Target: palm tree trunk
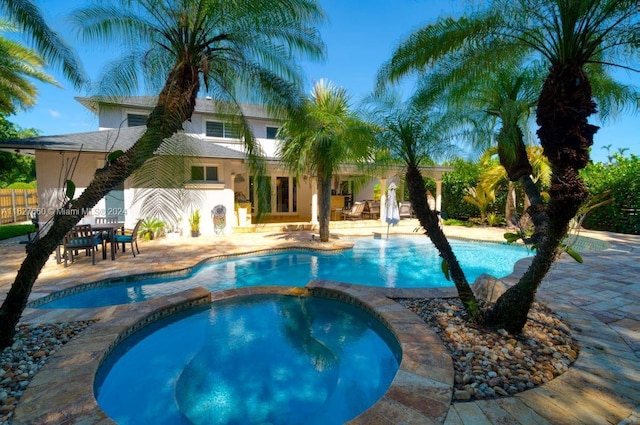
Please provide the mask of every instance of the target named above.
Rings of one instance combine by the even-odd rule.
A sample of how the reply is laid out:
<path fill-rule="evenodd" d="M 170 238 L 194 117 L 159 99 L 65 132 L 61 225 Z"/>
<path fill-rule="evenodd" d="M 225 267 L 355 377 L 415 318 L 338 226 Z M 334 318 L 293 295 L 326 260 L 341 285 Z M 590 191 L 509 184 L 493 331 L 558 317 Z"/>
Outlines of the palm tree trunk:
<path fill-rule="evenodd" d="M 548 218 L 547 213 L 547 205 L 543 203 L 540 191 L 533 181 L 530 175 L 522 175 L 519 179 L 524 191 L 529 204 L 525 209 L 534 227 L 534 232 L 529 241 L 526 241 L 535 244 L 540 243 L 546 231 L 547 222 Z"/>
<path fill-rule="evenodd" d="M 515 187 L 512 181 L 508 183 L 507 195 L 505 205 L 505 216 L 508 229 L 509 228 L 513 227 L 514 219 L 516 215 L 517 203 L 517 196 Z"/>
<path fill-rule="evenodd" d="M 165 86 L 159 96 L 157 105 L 150 115 L 146 131 L 138 141 L 120 157 L 105 167 L 96 171 L 93 179 L 77 200 L 71 200 L 64 206 L 73 214 L 55 213 L 52 226 L 47 234 L 31 245 L 5 300 L 0 308 L 0 349 L 11 345 L 19 319 L 28 301 L 33 285 L 49 257 L 64 236 L 84 216 L 83 212 L 92 208 L 116 186 L 120 184 L 154 154 L 164 139 L 168 138 L 181 129 L 184 122 L 191 117 L 194 110 L 199 84 L 197 71 L 187 63 L 173 69 L 168 76 Z"/>
<path fill-rule="evenodd" d="M 477 301 L 452 249 L 442 229 L 439 224 L 437 213 L 430 209 L 425 194 L 424 180 L 418 168 L 409 166 L 407 170 L 406 175 L 406 180 L 411 202 L 417 218 L 443 259 L 446 263 L 451 277 L 456 287 L 459 296 L 466 310 L 475 322 L 482 322 L 481 312 L 478 309 Z"/>
<path fill-rule="evenodd" d="M 522 331 L 537 290 L 559 253 L 561 244 L 567 232 L 570 220 L 574 217 L 582 203 L 586 200 L 588 193 L 578 173 L 589 162 L 589 148 L 593 143 L 593 137 L 598 127 L 588 124 L 588 117 L 596 111 L 595 104 L 592 100 L 591 87 L 582 69 L 570 66 L 562 67 L 551 67 L 550 73 L 545 82 L 538 103 L 537 113 L 538 133 L 544 152 L 551 164 L 553 174 L 549 193 L 551 198 L 548 208 L 548 226 L 530 267 L 517 284 L 508 290 L 501 296 L 493 310 L 487 313 L 487 324 L 502 327 L 508 331 L 514 333 Z"/>
<path fill-rule="evenodd" d="M 319 209 L 319 234 L 321 242 L 328 242 L 330 237 L 330 228 L 329 230 L 331 207 L 331 187 L 332 177 L 330 173 L 327 177 L 320 169 L 318 172 L 318 181 L 319 185 L 318 190 L 318 195 L 320 200 Z"/>
<path fill-rule="evenodd" d="M 520 182 L 527 198 L 529 199 L 530 205 L 526 212 L 529 216 L 534 227 L 534 232 L 530 239 L 524 242 L 536 244 L 540 242 L 544 234 L 547 220 L 546 211 L 546 206 L 543 202 L 540 192 L 531 177 L 533 169 L 529 160 L 523 138 L 522 132 L 518 126 L 514 124 L 515 133 L 512 137 L 518 138 L 515 142 L 515 149 L 506 149 L 505 147 L 511 145 L 507 140 L 508 134 L 504 125 L 498 136 L 498 151 L 500 163 L 505 169 L 510 181 L 515 182 Z"/>

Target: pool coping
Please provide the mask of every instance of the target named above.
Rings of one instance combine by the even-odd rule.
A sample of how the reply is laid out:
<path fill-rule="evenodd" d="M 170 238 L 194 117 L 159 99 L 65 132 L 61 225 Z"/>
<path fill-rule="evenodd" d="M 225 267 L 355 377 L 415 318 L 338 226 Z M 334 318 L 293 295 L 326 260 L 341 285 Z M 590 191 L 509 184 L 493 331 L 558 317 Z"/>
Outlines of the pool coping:
<path fill-rule="evenodd" d="M 106 357 L 118 343 L 142 328 L 162 318 L 179 311 L 212 302 L 240 296 L 259 294 L 277 294 L 299 296 L 320 296 L 335 299 L 355 305 L 370 313 L 389 328 L 401 347 L 402 357 L 400 367 L 390 386 L 381 399 L 370 408 L 348 423 L 352 425 L 376 425 L 406 423 L 426 424 L 443 422 L 450 406 L 454 380 L 453 361 L 437 334 L 424 323 L 417 315 L 386 296 L 383 289 L 313 279 L 304 287 L 265 286 L 230 289 L 211 293 L 203 288 L 197 288 L 135 304 L 93 310 L 98 321 L 56 352 L 35 376 L 25 391 L 15 411 L 13 425 L 64 424 L 80 423 L 100 425 L 115 424 L 98 405 L 94 395 L 94 385 L 97 371 Z"/>

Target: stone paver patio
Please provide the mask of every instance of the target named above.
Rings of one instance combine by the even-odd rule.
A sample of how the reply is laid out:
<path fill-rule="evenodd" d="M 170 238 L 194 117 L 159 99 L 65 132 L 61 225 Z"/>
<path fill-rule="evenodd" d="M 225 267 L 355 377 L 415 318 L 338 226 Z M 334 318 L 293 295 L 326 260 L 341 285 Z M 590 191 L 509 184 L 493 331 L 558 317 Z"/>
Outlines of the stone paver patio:
<path fill-rule="evenodd" d="M 383 399 L 353 422 L 365 424 L 430 423 L 465 424 L 640 424 L 640 274 L 640 237 L 596 232 L 583 233 L 611 244 L 608 250 L 584 253 L 584 265 L 565 258 L 556 264 L 540 289 L 537 298 L 557 312 L 570 326 L 581 347 L 580 356 L 568 372 L 546 384 L 513 397 L 490 400 L 449 404 L 450 396 L 441 392 L 453 383 L 446 364 L 429 375 L 426 365 L 432 365 L 440 350 L 435 344 L 432 355 L 415 349 L 433 336 L 428 327 L 414 328 L 406 311 L 384 301 L 389 296 L 417 297 L 454 295 L 453 290 L 416 290 L 361 288 L 329 282 L 313 282 L 309 287 L 311 291 L 338 291 L 346 297 L 352 297 L 386 322 L 394 322 L 394 331 L 401 341 L 406 357 L 412 359 L 404 367 Z M 36 300 L 52 292 L 105 278 L 114 278 L 139 273 L 176 270 L 190 267 L 210 257 L 286 247 L 320 247 L 309 232 L 273 232 L 167 239 L 141 243 L 141 254 L 134 259 L 130 252 L 119 253 L 116 261 L 99 260 L 95 267 L 84 257 L 66 269 L 52 259 L 47 263 L 31 295 L 31 300 Z M 57 401 L 44 397 L 52 388 L 46 386 L 57 379 L 68 380 L 72 367 L 96 360 L 95 356 L 82 355 L 82 342 L 74 340 L 56 354 L 34 379 L 21 400 L 16 413 L 16 423 L 73 423 L 77 420 L 63 415 Z M 80 310 L 43 310 L 28 308 L 22 321 L 33 323 L 101 318 L 101 327 L 129 325 L 158 308 L 158 301 L 127 317 L 125 306 Z M 24 246 L 14 242 L 0 243 L 0 300 L 4 297 L 24 256 Z M 371 227 L 348 227 L 332 229 L 331 249 L 351 247 L 350 236 L 386 232 L 387 226 L 370 221 Z M 485 240 L 502 241 L 502 229 L 444 227 L 449 236 Z M 506 280 L 514 282 L 526 268 L 528 260 L 521 260 Z M 78 379 L 75 389 L 92 398 L 92 387 L 87 380 Z M 407 220 L 404 225 L 391 229 L 391 234 L 411 233 L 416 224 Z M 105 416 L 81 416 L 86 423 L 111 423 Z M 181 295 L 183 302 L 208 297 L 208 293 Z M 97 344 L 96 330 L 90 328 L 89 335 Z M 65 357 L 65 351 L 73 350 L 74 342 L 77 351 Z M 214 294 L 213 298 L 237 294 L 233 292 L 225 294 Z M 424 394 L 426 388 L 433 388 L 433 394 Z M 100 342 L 107 345 L 113 342 L 113 332 L 110 340 Z"/>

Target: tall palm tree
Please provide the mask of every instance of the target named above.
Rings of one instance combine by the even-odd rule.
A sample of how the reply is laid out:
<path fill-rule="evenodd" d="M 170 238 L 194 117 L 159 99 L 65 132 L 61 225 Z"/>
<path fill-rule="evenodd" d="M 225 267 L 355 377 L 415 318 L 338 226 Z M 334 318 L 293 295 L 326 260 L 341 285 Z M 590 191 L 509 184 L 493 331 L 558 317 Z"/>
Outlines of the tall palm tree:
<path fill-rule="evenodd" d="M 468 313 L 477 320 L 481 322 L 481 317 L 477 315 L 478 309 L 477 301 L 471 289 L 464 273 L 439 223 L 438 212 L 431 209 L 428 204 L 424 179 L 421 172 L 422 166 L 447 154 L 452 146 L 447 142 L 450 138 L 450 119 L 437 112 L 437 108 L 419 109 L 411 100 L 403 103 L 397 94 L 383 91 L 366 98 L 364 106 L 367 111 L 367 118 L 381 129 L 376 137 L 378 153 L 384 162 L 401 163 L 405 168 L 405 180 L 414 212 L 417 218 L 441 256 L 448 272 Z M 423 98 L 420 107 L 425 107 Z"/>
<path fill-rule="evenodd" d="M 559 254 L 560 245 L 567 232 L 569 222 L 587 196 L 587 192 L 577 172 L 589 162 L 589 150 L 598 127 L 588 123 L 588 117 L 596 112 L 596 105 L 593 99 L 590 75 L 595 75 L 594 80 L 616 66 L 637 72 L 638 32 L 640 28 L 639 12 L 636 0 L 495 0 L 485 9 L 459 19 L 443 19 L 436 24 L 419 30 L 398 48 L 381 73 L 382 80 L 396 80 L 409 73 L 423 71 L 451 52 L 457 53 L 461 47 L 468 52 L 474 50 L 484 53 L 484 63 L 499 62 L 514 56 L 543 61 L 548 68 L 537 103 L 536 120 L 539 127 L 537 134 L 552 169 L 552 181 L 550 191 L 550 202 L 547 208 L 548 224 L 531 265 L 519 282 L 505 293 L 487 315 L 488 322 L 512 332 L 518 332 L 522 329 L 540 283 Z"/>
<path fill-rule="evenodd" d="M 0 36 L 0 114 L 7 115 L 14 113 L 18 109 L 25 109 L 35 104 L 36 100 L 37 89 L 31 79 L 35 79 L 44 82 L 57 85 L 55 79 L 43 71 L 44 62 L 41 56 L 34 51 L 16 42 Z M 13 27 L 6 22 L 0 20 L 0 32 L 14 31 Z"/>
<path fill-rule="evenodd" d="M 7 17 L 11 22 L 23 31 L 26 38 L 35 45 L 37 51 L 50 63 L 61 68 L 64 76 L 77 88 L 82 87 L 86 79 L 81 65 L 72 48 L 54 31 L 47 25 L 38 7 L 31 0 L 0 0 L 0 13 Z"/>
<path fill-rule="evenodd" d="M 301 80 L 295 60 L 299 55 L 308 54 L 314 58 L 321 57 L 325 51 L 315 26 L 325 18 L 317 2 L 309 0 L 257 0 L 232 2 L 221 0 L 119 0 L 109 4 L 95 4 L 77 11 L 74 16 L 88 39 L 112 42 L 129 48 L 124 57 L 107 68 L 105 78 L 111 82 L 99 86 L 111 95 L 138 89 L 139 79 L 144 77 L 149 89 L 160 87 L 157 103 L 148 118 L 146 130 L 138 141 L 125 152 L 113 152 L 104 168 L 97 170 L 93 179 L 83 193 L 75 200 L 67 185 L 68 200 L 64 206 L 68 214 L 55 213 L 49 232 L 28 248 L 28 253 L 0 310 L 0 348 L 9 345 L 15 333 L 15 327 L 24 308 L 34 282 L 49 256 L 63 237 L 80 219 L 82 211 L 90 209 L 114 187 L 121 183 L 157 151 L 163 142 L 181 130 L 194 111 L 197 95 L 201 90 L 226 103 L 232 112 L 240 112 L 238 99 L 247 93 L 280 112 L 295 112 L 300 106 L 302 97 L 298 88 Z M 254 161 L 254 169 L 261 165 L 256 159 L 260 151 L 244 117 L 240 114 L 238 119 L 247 152 Z"/>
<path fill-rule="evenodd" d="M 319 231 L 320 241 L 325 242 L 329 241 L 329 227 L 331 208 L 331 189 L 332 177 L 339 169 L 340 165 L 346 162 L 357 162 L 368 159 L 373 145 L 373 128 L 358 118 L 350 108 L 350 99 L 345 89 L 340 88 L 325 80 L 319 80 L 312 89 L 310 98 L 305 102 L 303 113 L 285 122 L 279 132 L 279 138 L 283 140 L 277 156 L 297 175 L 307 175 L 316 176 L 318 181 L 319 213 Z"/>

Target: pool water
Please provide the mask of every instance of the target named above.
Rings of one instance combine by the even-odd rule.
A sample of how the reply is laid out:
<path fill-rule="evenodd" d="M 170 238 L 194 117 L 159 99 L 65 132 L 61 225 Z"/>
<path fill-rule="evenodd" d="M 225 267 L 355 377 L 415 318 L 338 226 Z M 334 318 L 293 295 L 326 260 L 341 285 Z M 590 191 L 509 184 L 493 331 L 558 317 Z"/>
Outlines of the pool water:
<path fill-rule="evenodd" d="M 346 303 L 319 297 L 297 297 L 281 295 L 243 296 L 211 304 L 209 308 L 180 313 L 153 324 L 122 342 L 102 365 L 97 375 L 95 391 L 99 405 L 117 424 L 243 424 L 300 424 L 321 425 L 342 424 L 368 409 L 387 391 L 399 367 L 401 352 L 397 342 L 386 327 L 364 311 Z"/>
<path fill-rule="evenodd" d="M 429 239 L 425 237 L 395 237 L 391 239 L 357 239 L 354 248 L 337 254 L 294 250 L 274 254 L 245 257 L 207 263 L 197 268 L 187 277 L 176 278 L 160 277 L 146 279 L 126 284 L 117 284 L 80 292 L 43 304 L 40 308 L 86 308 L 139 302 L 191 288 L 201 286 L 213 291 L 231 288 L 268 285 L 303 286 L 313 278 L 379 287 L 404 288 L 427 288 L 452 286 L 452 282 L 446 280 L 441 270 L 441 259 Z M 469 281 L 473 282 L 480 274 L 485 273 L 498 277 L 510 274 L 516 261 L 530 255 L 530 251 L 521 246 L 451 240 L 451 245 Z"/>

